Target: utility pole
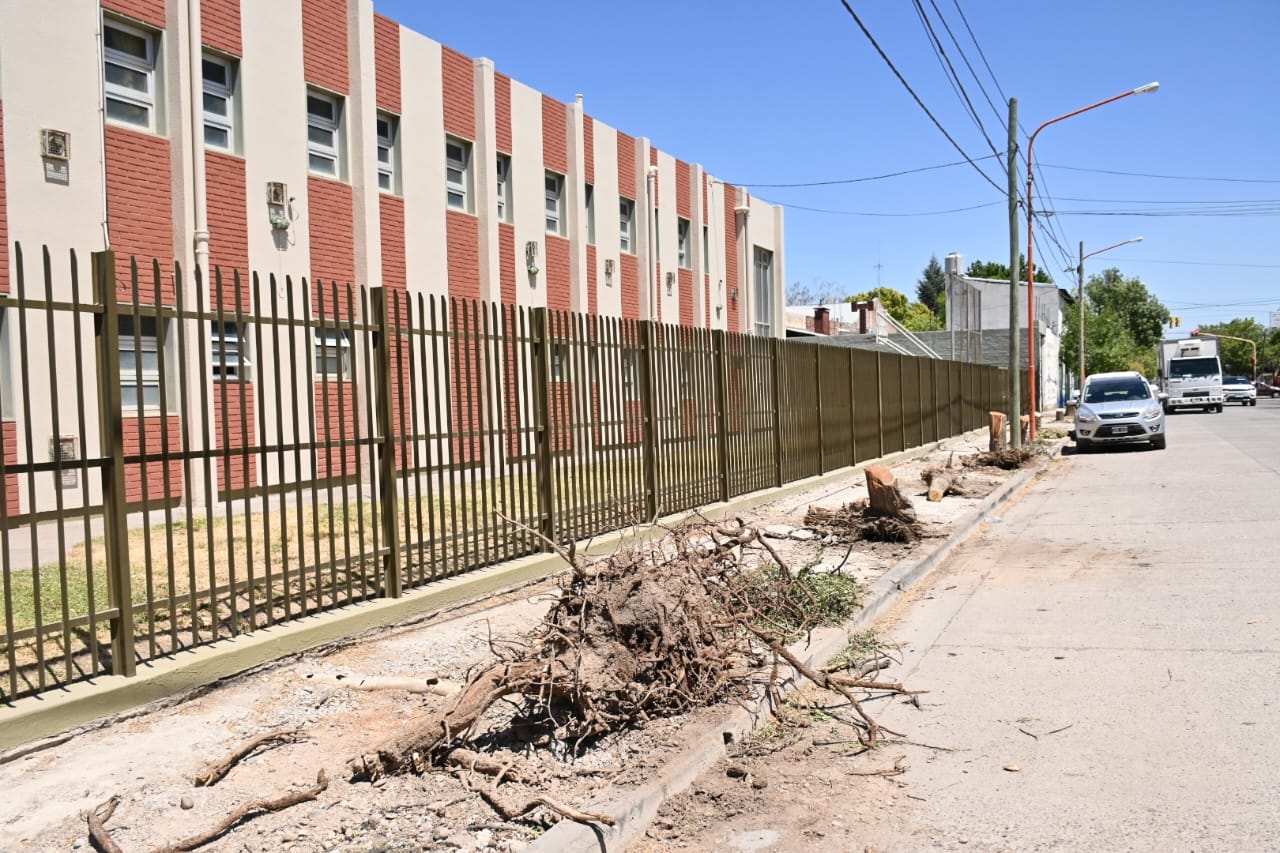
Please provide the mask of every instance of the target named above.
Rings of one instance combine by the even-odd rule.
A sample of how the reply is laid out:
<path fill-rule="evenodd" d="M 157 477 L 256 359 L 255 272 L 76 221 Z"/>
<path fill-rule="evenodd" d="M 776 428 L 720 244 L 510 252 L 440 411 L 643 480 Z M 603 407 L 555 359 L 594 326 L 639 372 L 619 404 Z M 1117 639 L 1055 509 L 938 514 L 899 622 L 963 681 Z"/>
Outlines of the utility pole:
<path fill-rule="evenodd" d="M 1080 390 L 1081 398 L 1079 402 L 1083 403 L 1083 385 L 1085 377 L 1085 321 L 1084 284 L 1084 269 L 1083 265 L 1084 255 L 1083 241 L 1079 242 L 1079 262 L 1077 270 L 1078 274 L 1079 344 L 1079 370 L 1077 382 Z"/>
<path fill-rule="evenodd" d="M 1008 179 L 1009 240 L 1010 251 L 1009 274 L 1010 287 L 1009 294 L 1008 363 L 1010 390 L 1010 408 L 1008 414 L 1011 448 L 1021 448 L 1021 404 L 1020 395 L 1021 379 L 1020 368 L 1018 311 L 1019 271 L 1019 232 L 1017 182 L 1017 98 L 1009 98 L 1009 107 L 1007 159 Z"/>

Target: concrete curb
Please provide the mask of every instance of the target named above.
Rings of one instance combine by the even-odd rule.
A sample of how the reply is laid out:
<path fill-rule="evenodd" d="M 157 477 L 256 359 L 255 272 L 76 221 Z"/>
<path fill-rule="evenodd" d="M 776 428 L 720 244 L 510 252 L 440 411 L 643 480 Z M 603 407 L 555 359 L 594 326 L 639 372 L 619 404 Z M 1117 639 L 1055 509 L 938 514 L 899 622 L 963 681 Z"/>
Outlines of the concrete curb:
<path fill-rule="evenodd" d="M 135 677 L 107 675 L 67 685 L 63 689 L 0 704 L 0 764 L 67 739 L 74 730 L 98 720 L 124 714 L 140 706 L 182 694 L 324 644 L 425 617 L 451 607 L 475 601 L 554 576 L 566 567 L 556 554 L 537 554 L 434 582 L 406 592 L 401 598 L 370 600 L 233 637 L 140 664 Z M 728 502 L 710 505 L 699 510 L 704 517 L 716 520 L 823 485 L 839 482 L 871 464 L 891 464 L 981 431 L 975 430 L 816 476 L 740 496 Z M 626 529 L 613 531 L 578 544 L 579 553 L 601 556 L 666 531 Z M 661 519 L 669 527 L 692 515 L 689 511 Z"/>
<path fill-rule="evenodd" d="M 746 703 L 728 708 L 719 720 L 688 728 L 681 737 L 682 747 L 677 758 L 655 772 L 654 779 L 645 786 L 611 797 L 607 792 L 582 810 L 609 815 L 616 823 L 611 827 L 562 820 L 528 847 L 526 853 L 597 853 L 623 850 L 642 836 L 666 799 L 687 789 L 701 773 L 726 755 L 726 746 L 746 736 L 761 724 L 770 710 L 762 691 Z M 1050 447 L 1046 459 L 1012 477 L 961 518 L 954 533 L 934 551 L 918 559 L 902 561 L 875 581 L 858 616 L 846 625 L 814 632 L 808 642 L 790 648 L 807 667 L 822 666 L 844 648 L 851 634 L 868 629 L 900 599 L 901 594 L 933 572 L 988 519 L 990 513 L 1014 496 L 1057 457 L 1065 443 L 1065 439 Z M 793 669 L 779 679 L 783 694 L 793 689 L 800 678 Z"/>

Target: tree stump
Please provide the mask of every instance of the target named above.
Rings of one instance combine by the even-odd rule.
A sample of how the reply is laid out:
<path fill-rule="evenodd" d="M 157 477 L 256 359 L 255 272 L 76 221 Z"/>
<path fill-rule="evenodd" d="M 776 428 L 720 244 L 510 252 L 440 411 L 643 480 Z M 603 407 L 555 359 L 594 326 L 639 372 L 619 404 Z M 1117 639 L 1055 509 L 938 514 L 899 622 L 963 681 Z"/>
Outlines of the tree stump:
<path fill-rule="evenodd" d="M 870 509 L 872 513 L 880 516 L 910 521 L 915 521 L 915 514 L 909 499 L 897 488 L 895 475 L 888 467 L 880 465 L 873 465 L 864 470 L 868 489 Z"/>
<path fill-rule="evenodd" d="M 1020 418 L 1020 422 L 1022 442 L 1025 446 L 1030 440 L 1030 419 L 1028 415 L 1022 415 Z"/>
<path fill-rule="evenodd" d="M 1005 430 L 1008 416 L 1003 412 L 989 411 L 990 423 L 989 452 L 997 452 L 1005 449 L 1007 442 L 1005 436 Z"/>

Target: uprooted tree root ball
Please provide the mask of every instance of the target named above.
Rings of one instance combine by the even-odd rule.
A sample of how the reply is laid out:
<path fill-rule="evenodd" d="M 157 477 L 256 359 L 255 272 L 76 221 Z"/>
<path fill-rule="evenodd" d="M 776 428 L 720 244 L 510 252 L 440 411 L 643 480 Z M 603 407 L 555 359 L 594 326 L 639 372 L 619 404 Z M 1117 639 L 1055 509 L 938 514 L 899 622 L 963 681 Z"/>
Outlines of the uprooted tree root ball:
<path fill-rule="evenodd" d="M 463 743 L 484 712 L 501 698 L 519 695 L 527 701 L 522 719 L 553 727 L 557 738 L 577 743 L 655 718 L 669 716 L 746 694 L 753 671 L 780 658 L 797 666 L 784 644 L 822 623 L 846 619 L 856 606 L 857 583 L 847 577 L 790 571 L 757 530 L 741 523 L 718 525 L 700 521 L 669 531 L 655 543 L 584 564 L 574 553 L 562 552 L 572 569 L 548 615 L 527 644 L 501 649 L 504 660 L 473 676 L 457 698 L 404 733 L 349 761 L 354 778 L 372 778 L 409 769 L 423 771 Z M 874 743 L 879 731 L 851 694 L 844 691 L 862 717 L 860 737 Z"/>
<path fill-rule="evenodd" d="M 805 515 L 805 524 L 814 528 L 826 536 L 834 536 L 837 542 L 849 543 L 857 541 L 867 541 L 908 544 L 918 541 L 922 537 L 919 525 L 915 519 L 879 514 L 870 507 L 864 499 L 845 504 L 836 510 L 812 505 Z"/>
<path fill-rule="evenodd" d="M 1020 448 L 1007 448 L 995 451 L 981 453 L 965 457 L 962 464 L 966 467 L 995 467 L 1005 470 L 1016 470 L 1038 455 L 1039 451 L 1032 447 L 1022 447 Z"/>

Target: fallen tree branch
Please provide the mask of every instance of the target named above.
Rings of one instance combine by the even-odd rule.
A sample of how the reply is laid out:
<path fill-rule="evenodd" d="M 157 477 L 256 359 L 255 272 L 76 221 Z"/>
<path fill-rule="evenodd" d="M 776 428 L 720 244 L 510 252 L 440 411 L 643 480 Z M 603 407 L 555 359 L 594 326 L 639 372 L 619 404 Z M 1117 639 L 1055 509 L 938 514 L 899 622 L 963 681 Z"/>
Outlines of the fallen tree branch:
<path fill-rule="evenodd" d="M 91 843 L 101 853 L 124 853 L 114 841 L 105 826 L 114 813 L 121 800 L 120 795 L 113 795 L 106 801 L 96 807 L 86 815 L 87 822 Z"/>
<path fill-rule="evenodd" d="M 495 785 L 506 779 L 523 784 L 534 784 L 542 781 L 542 776 L 536 769 L 522 764 L 504 764 L 490 757 L 466 748 L 456 747 L 448 752 L 444 757 L 444 762 L 452 766 L 496 777 Z"/>
<path fill-rule="evenodd" d="M 226 776 L 234 766 L 261 747 L 278 745 L 297 742 L 300 738 L 299 732 L 295 727 L 267 732 L 244 741 L 221 760 L 202 769 L 193 779 L 193 784 L 197 787 L 210 787 Z"/>
<path fill-rule="evenodd" d="M 317 782 L 312 788 L 290 792 L 274 799 L 266 798 L 255 798 L 243 804 L 227 815 L 219 823 L 205 831 L 157 849 L 151 853 L 186 853 L 212 842 L 254 812 L 278 812 L 290 807 L 304 802 L 313 801 L 328 787 L 328 777 L 322 769 L 317 775 Z"/>
<path fill-rule="evenodd" d="M 616 822 L 611 816 L 578 810 L 541 795 L 536 796 L 517 806 L 513 806 L 501 798 L 493 785 L 479 785 L 464 777 L 459 777 L 464 786 L 481 796 L 503 819 L 509 821 L 514 820 L 541 806 L 549 809 L 570 820 L 585 824 L 593 822 L 613 827 Z"/>

